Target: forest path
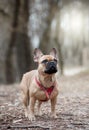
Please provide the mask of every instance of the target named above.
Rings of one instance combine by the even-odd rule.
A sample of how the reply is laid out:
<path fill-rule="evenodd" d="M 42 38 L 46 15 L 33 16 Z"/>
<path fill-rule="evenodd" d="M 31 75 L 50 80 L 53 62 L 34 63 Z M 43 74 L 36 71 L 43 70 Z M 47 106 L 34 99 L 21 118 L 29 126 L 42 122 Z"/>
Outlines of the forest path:
<path fill-rule="evenodd" d="M 66 77 L 64 76 L 59 79 L 60 92 L 58 98 L 56 109 L 58 117 L 59 118 L 55 119 L 50 118 L 50 104 L 49 100 L 48 103 L 43 103 L 42 108 L 42 116 L 37 116 L 36 119 L 37 117 L 36 121 L 32 122 L 31 122 L 26 118 L 24 116 L 23 108 L 19 100 L 19 92 L 18 85 L 14 84 L 15 85 L 1 85 L 0 88 L 0 130 L 8 130 L 6 129 L 13 130 L 89 130 L 89 74 L 81 74 L 76 76 Z M 32 127 L 34 126 L 35 128 Z"/>

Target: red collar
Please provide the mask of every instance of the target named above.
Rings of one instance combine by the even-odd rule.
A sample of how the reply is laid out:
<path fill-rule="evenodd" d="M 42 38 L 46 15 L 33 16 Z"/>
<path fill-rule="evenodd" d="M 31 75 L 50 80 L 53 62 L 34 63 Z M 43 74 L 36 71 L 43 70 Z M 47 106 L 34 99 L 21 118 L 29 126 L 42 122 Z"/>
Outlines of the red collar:
<path fill-rule="evenodd" d="M 41 100 L 44 101 L 48 101 L 50 97 L 51 93 L 52 93 L 55 86 L 55 82 L 54 81 L 54 85 L 49 87 L 50 88 L 45 88 L 37 79 L 35 76 L 35 80 L 37 84 L 40 88 L 40 89 L 44 91 L 46 95 L 46 100 Z"/>

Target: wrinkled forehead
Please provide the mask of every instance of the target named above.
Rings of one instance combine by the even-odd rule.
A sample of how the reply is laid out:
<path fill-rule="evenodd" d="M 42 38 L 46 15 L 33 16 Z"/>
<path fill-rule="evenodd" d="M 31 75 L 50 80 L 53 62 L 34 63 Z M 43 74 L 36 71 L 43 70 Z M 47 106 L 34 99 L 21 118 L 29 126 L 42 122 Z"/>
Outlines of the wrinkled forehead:
<path fill-rule="evenodd" d="M 40 62 L 46 59 L 49 61 L 54 60 L 54 57 L 51 55 L 44 55 L 40 58 Z"/>

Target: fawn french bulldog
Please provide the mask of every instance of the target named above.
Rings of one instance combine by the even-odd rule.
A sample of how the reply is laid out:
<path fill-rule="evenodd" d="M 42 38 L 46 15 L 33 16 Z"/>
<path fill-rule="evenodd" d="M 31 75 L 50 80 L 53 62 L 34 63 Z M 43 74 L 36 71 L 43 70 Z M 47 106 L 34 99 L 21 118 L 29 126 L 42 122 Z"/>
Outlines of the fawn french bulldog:
<path fill-rule="evenodd" d="M 49 55 L 43 55 L 43 54 L 40 50 L 36 48 L 34 51 L 34 62 L 36 62 L 38 63 L 38 67 L 37 70 L 33 70 L 24 74 L 22 78 L 22 80 L 20 84 L 21 94 L 22 95 L 21 98 L 24 105 L 25 111 L 25 116 L 29 118 L 30 121 L 35 120 L 34 107 L 37 100 L 38 102 L 38 113 L 40 113 L 40 107 L 42 103 L 42 102 L 50 100 L 51 102 L 51 107 L 52 117 L 56 118 L 57 116 L 56 117 L 55 107 L 59 90 L 58 87 L 58 82 L 56 77 L 56 73 L 58 70 L 57 64 L 58 65 L 56 49 L 54 47 L 51 51 Z"/>

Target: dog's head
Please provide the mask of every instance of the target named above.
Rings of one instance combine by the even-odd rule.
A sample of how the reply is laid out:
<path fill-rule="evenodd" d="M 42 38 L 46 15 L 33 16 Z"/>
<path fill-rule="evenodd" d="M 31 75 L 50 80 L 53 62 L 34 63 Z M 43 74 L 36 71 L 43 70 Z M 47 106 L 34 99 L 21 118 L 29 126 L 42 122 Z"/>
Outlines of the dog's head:
<path fill-rule="evenodd" d="M 54 48 L 52 49 L 49 55 L 43 55 L 43 54 L 40 49 L 36 48 L 34 51 L 34 61 L 37 62 L 38 62 L 38 70 L 40 73 L 40 74 L 44 73 L 42 74 L 53 74 L 57 72 L 57 56 L 56 49 Z"/>

